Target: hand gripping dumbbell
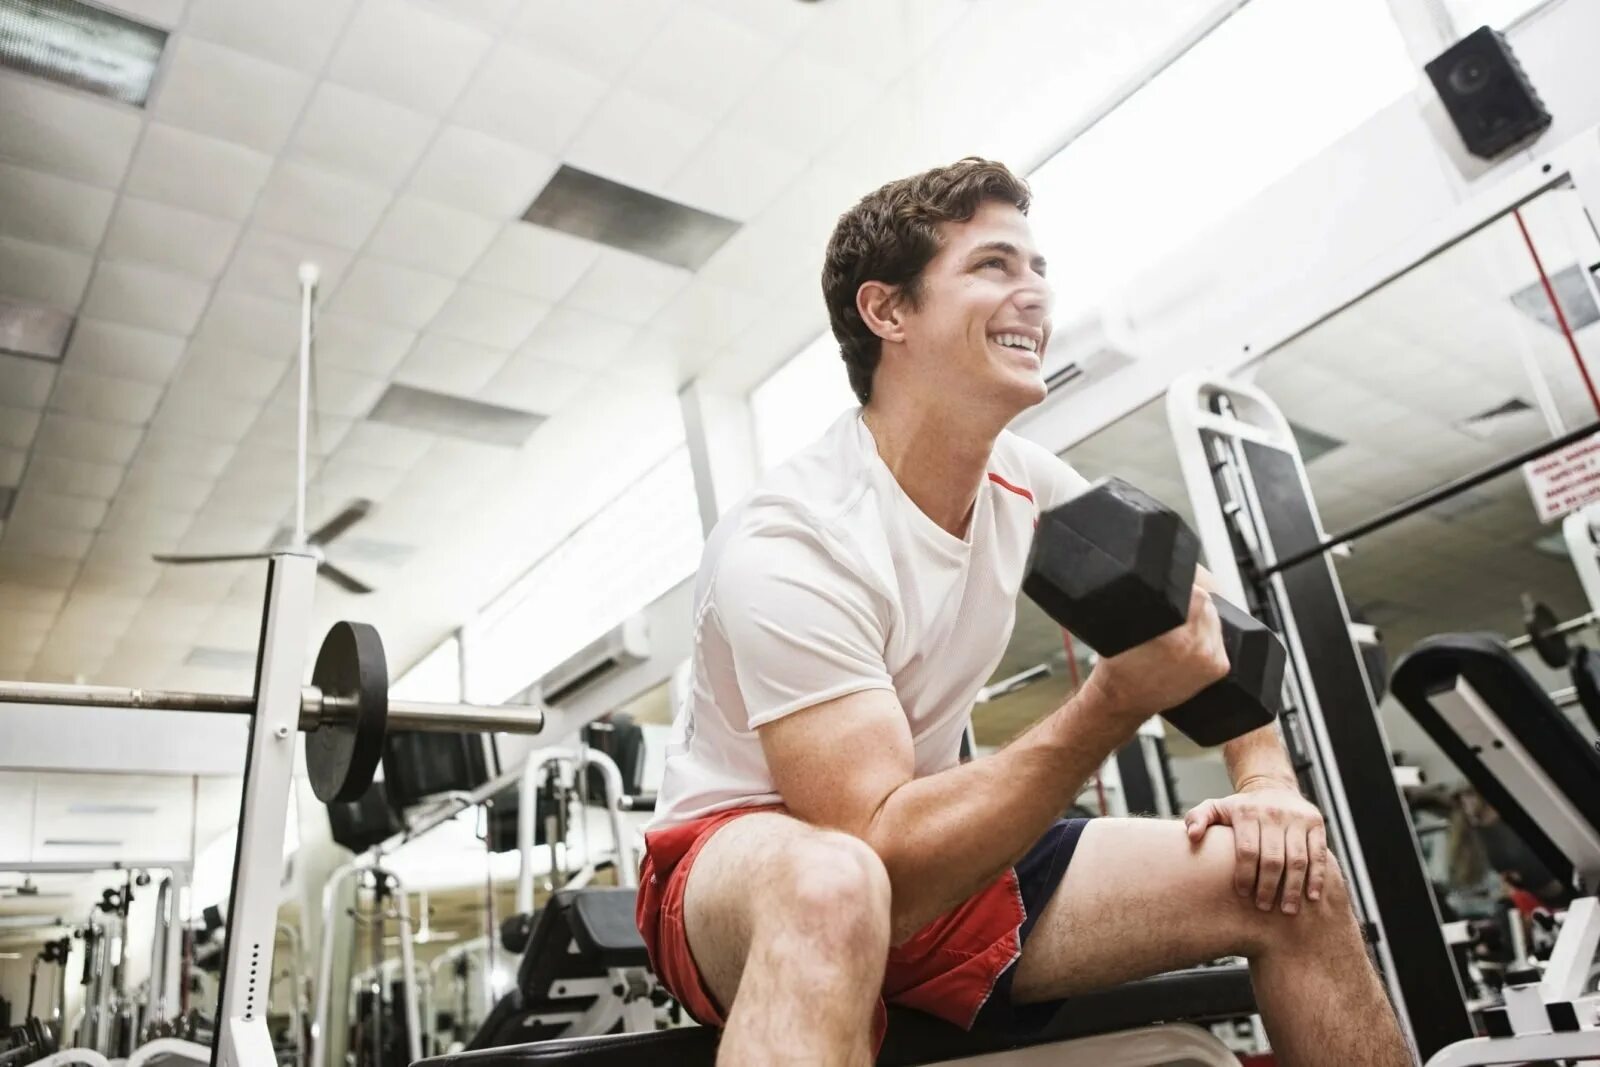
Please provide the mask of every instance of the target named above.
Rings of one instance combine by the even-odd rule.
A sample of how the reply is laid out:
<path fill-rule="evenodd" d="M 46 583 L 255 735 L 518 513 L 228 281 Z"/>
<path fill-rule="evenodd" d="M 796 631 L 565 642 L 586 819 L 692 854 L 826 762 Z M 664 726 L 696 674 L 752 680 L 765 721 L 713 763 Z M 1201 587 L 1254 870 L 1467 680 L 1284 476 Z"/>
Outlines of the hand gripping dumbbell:
<path fill-rule="evenodd" d="M 1051 618 L 1108 659 L 1186 622 L 1199 555 L 1199 540 L 1178 515 L 1153 498 L 1118 478 L 1099 480 L 1084 493 L 1040 515 L 1023 584 L 1024 591 Z M 1161 713 L 1173 726 L 1201 746 L 1214 746 L 1273 722 L 1279 710 L 1286 650 L 1272 630 L 1214 593 L 1229 664 L 1229 674 L 1179 706 Z"/>

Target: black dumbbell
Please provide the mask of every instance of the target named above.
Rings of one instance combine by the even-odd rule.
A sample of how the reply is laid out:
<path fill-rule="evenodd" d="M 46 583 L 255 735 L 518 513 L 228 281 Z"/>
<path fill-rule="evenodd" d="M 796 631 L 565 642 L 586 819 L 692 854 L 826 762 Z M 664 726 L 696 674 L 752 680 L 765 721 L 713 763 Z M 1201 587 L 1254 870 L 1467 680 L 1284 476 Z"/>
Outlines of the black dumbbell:
<path fill-rule="evenodd" d="M 1114 656 L 1185 623 L 1199 557 L 1199 540 L 1176 513 L 1119 478 L 1103 479 L 1075 498 L 1040 515 L 1022 589 L 1045 613 L 1104 657 Z M 1162 716 L 1198 745 L 1216 745 L 1271 723 L 1279 711 L 1286 654 L 1282 643 L 1267 627 L 1214 593 L 1230 667 L 1228 675 Z"/>

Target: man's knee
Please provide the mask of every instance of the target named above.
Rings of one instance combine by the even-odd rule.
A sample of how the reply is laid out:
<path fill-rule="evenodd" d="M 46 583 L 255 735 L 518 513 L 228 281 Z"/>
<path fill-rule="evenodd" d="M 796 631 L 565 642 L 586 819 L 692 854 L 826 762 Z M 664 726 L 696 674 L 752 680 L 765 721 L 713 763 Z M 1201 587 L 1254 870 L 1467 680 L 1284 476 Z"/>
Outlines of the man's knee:
<path fill-rule="evenodd" d="M 1315 901 L 1305 894 L 1296 914 L 1283 914 L 1279 901 L 1270 911 L 1259 911 L 1253 899 L 1244 902 L 1257 919 L 1250 937 L 1257 952 L 1308 950 L 1321 953 L 1331 941 L 1359 940 L 1359 928 L 1355 919 L 1347 880 L 1330 854 L 1322 877 L 1321 892 Z"/>
<path fill-rule="evenodd" d="M 800 838 L 786 854 L 786 880 L 791 888 L 782 900 L 772 901 L 790 924 L 804 928 L 811 937 L 836 938 L 846 946 L 861 946 L 882 940 L 887 945 L 890 916 L 890 882 L 882 862 L 874 851 L 858 838 L 842 833 L 823 831 Z"/>

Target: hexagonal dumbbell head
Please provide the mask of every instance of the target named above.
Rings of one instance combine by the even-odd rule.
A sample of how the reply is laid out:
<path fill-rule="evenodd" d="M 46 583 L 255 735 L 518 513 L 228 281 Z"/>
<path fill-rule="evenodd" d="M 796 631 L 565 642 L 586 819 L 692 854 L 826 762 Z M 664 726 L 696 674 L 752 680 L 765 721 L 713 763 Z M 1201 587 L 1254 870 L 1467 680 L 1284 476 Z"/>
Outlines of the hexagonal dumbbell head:
<path fill-rule="evenodd" d="M 1230 673 L 1175 709 L 1165 712 L 1162 717 L 1200 746 L 1215 746 L 1271 723 L 1280 710 L 1286 651 L 1278 636 L 1265 625 L 1214 593 L 1213 600 L 1219 613 Z"/>
<path fill-rule="evenodd" d="M 1198 540 L 1178 515 L 1158 501 L 1118 478 L 1100 479 L 1084 493 L 1040 515 L 1023 584 L 1024 591 L 1058 624 L 1068 629 L 1103 656 L 1113 656 L 1179 625 L 1186 619 L 1199 553 Z"/>

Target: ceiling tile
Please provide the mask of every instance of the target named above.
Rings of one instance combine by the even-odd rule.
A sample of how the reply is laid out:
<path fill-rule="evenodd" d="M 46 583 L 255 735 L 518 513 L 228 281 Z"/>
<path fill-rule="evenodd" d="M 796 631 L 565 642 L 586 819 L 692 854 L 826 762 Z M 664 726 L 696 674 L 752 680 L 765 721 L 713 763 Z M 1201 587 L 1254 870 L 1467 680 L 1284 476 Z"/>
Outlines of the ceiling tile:
<path fill-rule="evenodd" d="M 326 366 L 320 366 L 314 369 L 311 400 L 314 410 L 325 415 L 360 418 L 368 414 L 382 393 L 387 379 Z"/>
<path fill-rule="evenodd" d="M 326 499 L 335 500 L 353 498 L 380 500 L 390 495 L 404 476 L 404 470 L 361 463 L 347 458 L 342 450 L 336 450 L 334 455 L 321 467 L 314 482 L 314 491 Z"/>
<path fill-rule="evenodd" d="M 38 411 L 44 407 L 54 381 L 56 370 L 55 364 L 39 360 L 0 354 L 0 396 L 8 406 Z M 1 480 L 0 484 L 11 484 Z"/>
<path fill-rule="evenodd" d="M 375 94 L 412 109 L 434 115 L 442 114 L 459 94 L 493 42 L 489 35 L 416 5 L 390 0 L 362 0 L 330 65 L 328 76 L 333 80 Z"/>
<path fill-rule="evenodd" d="M 807 163 L 806 156 L 774 146 L 767 141 L 724 130 L 716 133 L 701 146 L 666 186 L 667 193 L 675 200 L 724 217 L 742 221 L 752 218 L 797 179 Z"/>
<path fill-rule="evenodd" d="M 347 249 L 356 249 L 368 238 L 390 200 L 390 193 L 381 187 L 341 176 L 300 163 L 286 163 L 276 169 L 266 185 L 256 210 L 255 221 L 266 228 Z"/>
<path fill-rule="evenodd" d="M 363 421 L 355 425 L 336 451 L 335 457 L 369 465 L 404 470 L 411 468 L 425 455 L 435 439 L 434 435 L 387 424 Z"/>
<path fill-rule="evenodd" d="M 215 477 L 225 468 L 234 449 L 225 442 L 210 441 L 185 431 L 180 419 L 174 419 L 172 428 L 165 425 L 153 426 L 137 453 L 142 463 L 163 465 L 180 474 Z"/>
<path fill-rule="evenodd" d="M 356 262 L 328 304 L 328 311 L 372 319 L 414 330 L 424 327 L 445 304 L 456 285 L 451 279 L 363 257 Z"/>
<path fill-rule="evenodd" d="M 181 551 L 188 553 L 209 553 L 263 550 L 268 548 L 276 528 L 271 522 L 247 519 L 207 508 L 199 513 L 189 527 L 181 544 Z"/>
<path fill-rule="evenodd" d="M 158 85 L 150 113 L 164 122 L 267 153 L 276 153 L 284 145 L 314 83 L 308 75 L 231 49 L 179 34 L 169 46 L 164 74 Z"/>
<path fill-rule="evenodd" d="M 762 309 L 762 302 L 757 298 L 713 283 L 697 279 L 679 293 L 649 324 L 651 329 L 668 336 L 691 339 L 713 348 L 729 344 L 754 323 Z"/>
<path fill-rule="evenodd" d="M 373 96 L 330 82 L 323 82 L 317 89 L 288 149 L 287 157 L 388 188 L 398 187 L 419 159 L 437 127 L 438 120 Z"/>
<path fill-rule="evenodd" d="M 134 158 L 125 189 L 126 193 L 235 220 L 243 219 L 250 213 L 272 167 L 272 157 L 228 142 L 158 122 L 151 122 Z"/>
<path fill-rule="evenodd" d="M 574 310 L 591 311 L 638 325 L 648 321 L 688 284 L 691 274 L 684 269 L 661 264 L 637 255 L 606 248 L 563 302 Z"/>
<path fill-rule="evenodd" d="M 298 436 L 298 407 L 293 397 L 283 396 L 269 403 L 241 443 L 241 456 L 247 449 L 269 451 L 282 458 L 281 469 L 289 480 L 284 493 L 286 500 L 293 491 L 293 452 Z M 324 410 L 319 405 L 314 408 L 308 424 L 308 453 L 310 457 L 326 456 L 337 448 L 356 420 L 352 417 L 335 414 Z"/>
<path fill-rule="evenodd" d="M 226 262 L 238 236 L 239 226 L 228 221 L 168 206 L 152 201 L 123 197 L 105 237 L 102 255 L 111 260 L 130 260 L 153 264 L 181 274 L 208 280 L 216 278 Z"/>
<path fill-rule="evenodd" d="M 252 227 L 244 233 L 219 285 L 220 290 L 298 304 L 301 299 L 298 266 L 308 261 L 316 264 L 320 272 L 318 295 L 332 292 L 342 278 L 351 258 L 351 253 L 299 237 Z"/>
<path fill-rule="evenodd" d="M 492 218 L 510 219 L 520 217 L 558 168 L 556 159 L 461 126 L 447 125 L 435 140 L 412 175 L 409 191 Z"/>
<path fill-rule="evenodd" d="M 34 446 L 39 455 L 50 455 L 105 464 L 126 464 L 138 445 L 142 432 L 140 427 L 114 423 L 55 412 L 47 412 L 41 422 Z"/>
<path fill-rule="evenodd" d="M 182 337 L 147 329 L 85 317 L 78 320 L 64 358 L 64 366 L 84 371 L 159 385 L 168 381 L 182 357 L 185 342 Z"/>
<path fill-rule="evenodd" d="M 25 168 L 0 164 L 0 233 L 40 243 L 60 245 L 79 251 L 93 252 L 100 243 L 115 197 L 110 191 L 80 182 L 63 179 Z"/>
<path fill-rule="evenodd" d="M 19 585 L 31 587 L 64 588 L 70 585 L 78 566 L 76 561 L 54 559 L 27 553 L 0 550 L 0 585 Z"/>
<path fill-rule="evenodd" d="M 228 291 L 216 293 L 194 333 L 193 343 L 252 353 L 278 359 L 287 368 L 295 362 L 300 344 L 300 309 L 293 303 L 252 296 L 241 292 Z"/>
<path fill-rule="evenodd" d="M 416 339 L 416 332 L 403 330 L 368 319 L 336 314 L 324 314 L 317 319 L 317 333 L 314 345 L 314 357 L 320 367 L 338 367 L 371 376 L 382 377 L 389 375 L 405 356 Z"/>
<path fill-rule="evenodd" d="M 803 49 L 792 51 L 765 73 L 726 120 L 725 129 L 759 140 L 773 140 L 788 151 L 811 156 L 858 120 L 863 101 L 876 100 L 880 89 L 866 77 L 818 61 L 826 52 Z"/>
<path fill-rule="evenodd" d="M 90 256 L 0 235 L 0 279 L 4 279 L 5 294 L 15 299 L 32 300 L 58 308 L 75 309 L 83 299 L 93 262 Z"/>
<path fill-rule="evenodd" d="M 550 304 L 535 299 L 471 284 L 462 284 L 427 327 L 432 332 L 508 352 L 524 342 L 532 330 L 550 309 Z"/>
<path fill-rule="evenodd" d="M 884 84 L 893 80 L 917 55 L 938 40 L 971 6 L 964 0 L 932 0 L 918 4 L 880 3 L 837 5 L 823 12 L 806 28 L 792 54 L 828 56 L 829 62 Z"/>
<path fill-rule="evenodd" d="M 193 331 L 210 294 L 210 287 L 205 283 L 153 268 L 131 264 L 102 261 L 96 271 L 83 304 L 83 314 L 112 321 L 174 334 L 187 335 Z"/>
<path fill-rule="evenodd" d="M 395 200 L 363 252 L 435 273 L 459 278 L 476 262 L 495 235 L 497 224 L 487 218 L 414 195 L 406 195 Z"/>
<path fill-rule="evenodd" d="M 97 542 L 86 557 L 73 585 L 74 591 L 144 597 L 153 589 L 160 575 L 161 566 L 150 561 L 147 555 L 141 553 L 141 565 L 135 566 L 124 563 L 108 564 L 94 562 L 95 551 L 101 545 Z"/>
<path fill-rule="evenodd" d="M 166 466 L 134 462 L 129 468 L 127 476 L 116 497 L 118 502 L 150 509 L 192 515 L 200 510 L 217 483 L 207 478 L 177 476 Z"/>
<path fill-rule="evenodd" d="M 8 522 L 5 531 L 5 539 L 8 550 L 62 560 L 80 561 L 87 552 L 95 536 L 92 531 L 36 526 L 30 524 Z"/>
<path fill-rule="evenodd" d="M 66 598 L 66 592 L 62 590 L 52 590 L 29 586 L 9 585 L 0 587 L 0 614 L 6 615 L 32 613 L 50 616 L 49 620 L 41 618 L 33 628 L 48 629 L 53 623 L 53 617 L 58 612 Z"/>
<path fill-rule="evenodd" d="M 183 30 L 192 35 L 248 53 L 280 65 L 314 73 L 322 69 L 349 13 L 352 0 L 274 0 L 269 4 L 254 0 L 194 0 Z"/>
<path fill-rule="evenodd" d="M 198 607 L 214 604 L 224 597 L 242 570 L 261 564 L 250 562 L 168 566 L 161 575 L 152 593 L 152 597 L 191 606 L 190 610 L 203 622 L 204 616 Z M 194 634 L 197 641 L 203 639 L 206 632 L 202 629 Z M 219 687 L 214 682 L 204 688 L 211 691 Z"/>
<path fill-rule="evenodd" d="M 564 407 L 577 395 L 589 378 L 588 374 L 570 366 L 542 361 L 519 353 L 513 356 L 479 392 L 478 399 L 493 403 L 547 415 L 553 414 Z"/>
<path fill-rule="evenodd" d="M 41 528 L 57 528 L 78 531 L 94 531 L 106 515 L 107 502 L 86 497 L 65 495 L 34 488 L 32 480 L 20 493 L 6 525 L 8 537 L 22 527 Z"/>
<path fill-rule="evenodd" d="M 563 298 L 597 259 L 603 247 L 596 243 L 520 221 L 505 225 L 469 275 L 472 281 L 553 302 Z"/>
<path fill-rule="evenodd" d="M 610 83 L 621 76 L 648 40 L 655 34 L 675 5 L 668 0 L 552 0 L 543 3 L 525 4 L 511 26 L 513 32 L 530 47 L 573 64 Z"/>
<path fill-rule="evenodd" d="M 151 424 L 152 435 L 172 435 L 202 442 L 197 447 L 208 450 L 214 445 L 235 445 L 249 429 L 261 410 L 260 405 L 190 390 L 180 384 L 173 387 L 165 398 Z"/>
<path fill-rule="evenodd" d="M 129 157 L 137 140 L 143 116 L 138 111 L 77 92 L 16 77 L 6 77 L 4 93 L 0 93 L 0 159 L 107 188 L 116 188 L 127 170 Z"/>
<path fill-rule="evenodd" d="M 11 407 L 0 406 L 0 445 L 9 449 L 28 449 L 32 443 L 42 418 L 42 412 Z"/>
<path fill-rule="evenodd" d="M 124 475 L 124 468 L 117 464 L 102 464 L 51 456 L 39 455 L 29 463 L 29 484 L 37 483 L 53 492 L 105 501 L 114 495 Z"/>
<path fill-rule="evenodd" d="M 727 17 L 693 4 L 681 4 L 621 81 L 622 88 L 644 98 L 660 101 L 705 120 L 716 121 L 725 115 L 783 50 L 780 42 Z"/>
<path fill-rule="evenodd" d="M 791 40 L 814 21 L 821 8 L 810 3 L 750 3 L 746 0 L 698 0 L 700 5 L 741 23 L 746 27 L 782 43 Z"/>
<path fill-rule="evenodd" d="M 538 54 L 504 43 L 495 50 L 452 111 L 452 120 L 460 125 L 481 130 L 493 136 L 551 155 L 560 155 L 610 88 L 609 83 L 546 53 Z"/>
<path fill-rule="evenodd" d="M 424 333 L 397 372 L 394 380 L 415 387 L 454 395 L 471 397 L 478 393 L 506 363 L 509 357 L 508 350 L 488 348 L 447 337 Z"/>
<path fill-rule="evenodd" d="M 20 448 L 8 448 L 0 447 L 0 486 L 15 487 L 20 484 L 25 468 L 30 466 L 27 450 Z"/>
<path fill-rule="evenodd" d="M 50 402 L 50 409 L 106 422 L 142 426 L 151 418 L 162 393 L 161 386 L 82 372 L 64 367 Z"/>
<path fill-rule="evenodd" d="M 242 400 L 263 403 L 292 372 L 290 363 L 285 360 L 202 343 L 192 345 L 176 384 Z"/>
<path fill-rule="evenodd" d="M 564 155 L 565 161 L 583 170 L 650 191 L 659 191 L 714 129 L 712 122 L 657 100 L 620 89 L 608 96 Z"/>
<path fill-rule="evenodd" d="M 544 363 L 556 363 L 588 373 L 602 369 L 620 356 L 638 329 L 635 325 L 614 320 L 593 312 L 581 311 L 562 305 L 554 308 L 538 325 L 528 339 L 518 350 L 517 355 Z"/>

